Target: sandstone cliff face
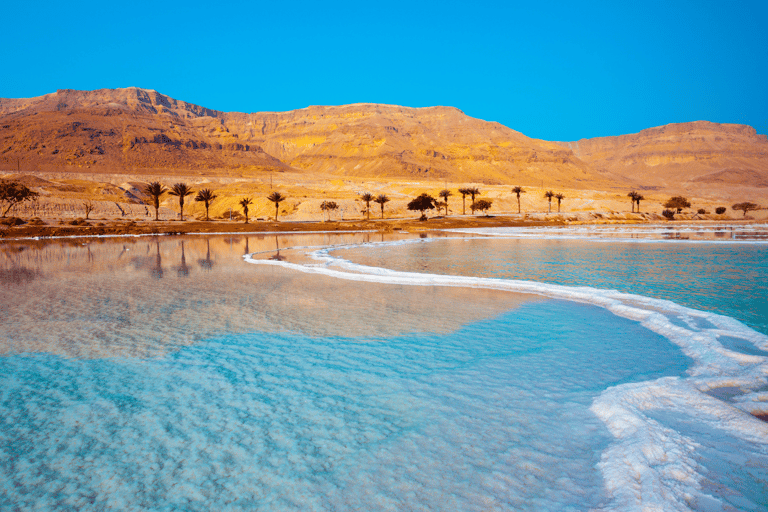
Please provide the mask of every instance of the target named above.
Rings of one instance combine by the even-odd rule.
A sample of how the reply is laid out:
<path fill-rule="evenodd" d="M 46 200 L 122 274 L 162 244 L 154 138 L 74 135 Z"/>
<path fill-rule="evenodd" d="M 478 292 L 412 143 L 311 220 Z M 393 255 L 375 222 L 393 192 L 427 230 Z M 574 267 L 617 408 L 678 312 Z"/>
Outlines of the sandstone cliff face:
<path fill-rule="evenodd" d="M 10 170 L 52 170 L 64 166 L 115 172 L 142 170 L 190 170 L 235 169 L 249 173 L 279 170 L 361 177 L 390 177 L 467 182 L 537 184 L 548 186 L 591 186 L 608 181 L 574 156 L 572 151 L 554 143 L 532 139 L 499 124 L 471 118 L 453 107 L 414 108 L 369 104 L 309 108 L 282 113 L 223 113 L 169 98 L 154 91 L 130 88 L 113 90 L 83 91 L 62 90 L 34 99 L 0 99 L 0 166 Z"/>
<path fill-rule="evenodd" d="M 205 171 L 216 169 L 284 170 L 289 167 L 267 153 L 257 145 L 241 141 L 223 125 L 218 112 L 169 98 L 154 91 L 131 88 L 112 90 L 84 91 L 61 90 L 56 93 L 29 99 L 0 100 L 0 165 L 11 171 L 18 167 L 25 170 L 95 170 L 117 172 L 143 170 Z"/>
<path fill-rule="evenodd" d="M 497 123 L 472 118 L 451 107 L 413 108 L 372 104 L 325 107 L 315 106 L 283 113 L 224 113 L 170 98 L 155 91 L 135 88 L 88 91 L 61 90 L 41 97 L 24 99 L 0 99 L 0 170 L 176 174 L 184 173 L 257 176 L 266 172 L 283 171 L 319 176 L 345 176 L 361 178 L 392 178 L 459 183 L 505 184 L 551 188 L 611 189 L 628 187 L 661 190 L 717 190 L 768 187 L 768 139 L 748 126 L 701 122 L 675 124 L 644 130 L 636 134 L 581 140 L 577 142 L 551 142 L 533 139 Z"/>
<path fill-rule="evenodd" d="M 577 142 L 560 143 L 573 151 L 576 156 L 595 167 L 609 172 L 619 180 L 633 181 L 649 188 L 673 188 L 677 186 L 686 186 L 697 189 L 727 186 L 768 187 L 768 140 L 765 135 L 759 135 L 752 127 L 734 124 L 720 124 L 703 121 L 673 124 L 647 129 L 635 134 L 581 140 Z"/>
<path fill-rule="evenodd" d="M 270 153 L 293 167 L 315 173 L 326 173 L 365 177 L 404 177 L 420 179 L 472 182 L 533 184 L 543 182 L 549 185 L 607 180 L 596 175 L 569 150 L 549 142 L 531 139 L 502 125 L 468 117 L 457 109 L 448 107 L 414 108 L 372 104 L 357 104 L 337 107 L 314 107 L 283 113 L 224 114 L 224 123 L 242 139 L 254 141 Z"/>

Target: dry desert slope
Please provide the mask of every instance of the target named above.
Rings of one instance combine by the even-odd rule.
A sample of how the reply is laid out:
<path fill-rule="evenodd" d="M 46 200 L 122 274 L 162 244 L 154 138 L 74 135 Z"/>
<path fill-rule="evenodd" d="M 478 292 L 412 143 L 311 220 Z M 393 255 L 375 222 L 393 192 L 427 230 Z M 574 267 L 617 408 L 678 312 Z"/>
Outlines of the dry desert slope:
<path fill-rule="evenodd" d="M 359 214 L 359 192 L 387 193 L 394 199 L 388 208 L 405 213 L 407 198 L 423 190 L 434 194 L 446 185 L 455 192 L 468 183 L 482 188 L 500 210 L 513 211 L 517 206 L 508 189 L 519 184 L 529 191 L 522 198 L 523 207 L 538 212 L 548 208 L 542 192 L 549 189 L 566 193 L 565 211 L 629 210 L 626 192 L 639 189 L 655 209 L 668 195 L 685 194 L 708 206 L 742 200 L 765 203 L 768 190 L 768 139 L 748 126 L 699 121 L 652 128 L 634 134 L 566 142 L 535 140 L 503 125 L 472 118 L 453 107 L 414 108 L 374 104 L 315 106 L 292 111 L 251 113 L 222 112 L 170 98 L 153 90 L 129 88 L 88 91 L 62 90 L 36 98 L 0 100 L 0 173 L 30 176 L 48 180 L 48 185 L 39 187 L 51 204 L 62 198 L 74 205 L 88 198 L 117 205 L 114 212 L 145 209 L 140 191 L 147 181 L 186 182 L 219 190 L 220 196 L 212 211 L 219 216 L 237 206 L 237 199 L 247 194 L 258 198 L 255 215 L 269 216 L 270 203 L 263 198 L 274 188 L 284 189 L 294 200 L 285 207 L 285 215 L 301 218 L 318 215 L 320 201 L 333 198 Z M 174 201 L 167 197 L 164 204 L 171 210 Z M 189 210 L 198 213 L 198 205 L 191 204 Z"/>

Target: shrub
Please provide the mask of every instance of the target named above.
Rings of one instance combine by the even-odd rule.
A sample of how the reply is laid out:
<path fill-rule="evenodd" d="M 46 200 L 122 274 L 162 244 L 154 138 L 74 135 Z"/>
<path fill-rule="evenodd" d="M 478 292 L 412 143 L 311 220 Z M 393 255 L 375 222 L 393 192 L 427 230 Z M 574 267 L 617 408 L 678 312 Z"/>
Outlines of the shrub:
<path fill-rule="evenodd" d="M 674 220 L 675 211 L 674 210 L 666 209 L 662 211 L 662 215 L 669 220 Z"/>
<path fill-rule="evenodd" d="M 83 218 L 77 218 L 69 222 L 70 225 L 76 226 L 89 225 L 87 221 Z"/>
<path fill-rule="evenodd" d="M 724 214 L 726 211 L 726 207 L 724 207 L 720 206 L 722 207 L 717 207 L 715 211 L 716 211 L 716 214 Z"/>
<path fill-rule="evenodd" d="M 732 209 L 736 211 L 740 210 L 744 212 L 744 216 L 746 216 L 747 212 L 760 209 L 760 206 L 754 203 L 748 202 L 741 203 L 733 204 Z"/>
<path fill-rule="evenodd" d="M 690 208 L 691 204 L 685 197 L 679 196 L 675 196 L 668 200 L 664 205 L 665 208 L 675 209 L 677 213 L 681 213 L 684 208 Z"/>
<path fill-rule="evenodd" d="M 707 213 L 705 209 L 701 208 L 699 209 L 698 209 L 697 213 L 700 214 L 705 214 Z"/>
<path fill-rule="evenodd" d="M 16 226 L 24 224 L 26 222 L 21 219 L 17 217 L 8 217 L 6 218 L 0 218 L 0 224 L 8 226 Z"/>

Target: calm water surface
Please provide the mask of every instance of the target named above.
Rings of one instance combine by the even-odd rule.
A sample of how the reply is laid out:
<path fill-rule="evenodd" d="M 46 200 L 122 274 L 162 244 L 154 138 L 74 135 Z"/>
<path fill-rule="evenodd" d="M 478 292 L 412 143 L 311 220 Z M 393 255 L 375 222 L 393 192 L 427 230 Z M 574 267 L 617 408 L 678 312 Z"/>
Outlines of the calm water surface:
<path fill-rule="evenodd" d="M 670 343 L 678 334 L 654 327 L 670 317 L 704 340 L 713 326 L 693 315 L 678 312 L 640 322 L 592 305 L 540 295 L 466 286 L 428 286 L 417 278 L 388 279 L 359 273 L 340 278 L 295 248 L 382 242 L 380 235 L 345 235 L 169 237 L 2 245 L 0 352 L 0 509 L 311 510 L 620 510 L 651 505 L 670 510 L 764 509 L 767 451 L 758 438 L 741 435 L 742 423 L 759 433 L 763 424 L 734 407 L 743 393 L 731 392 L 728 403 L 697 391 L 713 367 L 733 373 L 729 361 L 700 355 L 696 345 Z M 367 247 L 334 252 L 376 266 L 473 277 L 522 278 L 545 282 L 616 288 L 638 247 L 597 252 L 587 244 L 493 240 L 450 241 Z M 693 254 L 678 257 L 673 250 L 665 256 L 646 253 L 682 276 Z M 645 483 L 635 491 L 623 482 L 627 467 Z M 757 350 L 749 335 L 735 328 L 733 342 Z M 727 425 L 721 424 L 724 409 L 736 415 Z M 253 253 L 261 261 L 249 265 L 242 256 Z M 727 279 L 712 281 L 726 291 Z M 676 407 L 660 406 L 661 395 Z M 408 235 L 382 240 L 398 243 Z"/>

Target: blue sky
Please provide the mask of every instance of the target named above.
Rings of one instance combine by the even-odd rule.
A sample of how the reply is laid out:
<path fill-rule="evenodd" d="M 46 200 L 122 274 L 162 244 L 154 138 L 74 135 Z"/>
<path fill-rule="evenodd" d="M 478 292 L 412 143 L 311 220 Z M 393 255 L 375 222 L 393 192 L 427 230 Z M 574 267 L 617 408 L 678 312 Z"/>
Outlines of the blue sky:
<path fill-rule="evenodd" d="M 765 135 L 768 127 L 768 1 L 643 1 L 631 6 L 621 2 L 475 2 L 441 2 L 395 1 L 373 4 L 365 2 L 126 2 L 41 2 L 31 5 L 17 1 L 4 3 L 2 42 L 3 70 L 0 76 L 0 97 L 33 97 L 63 88 L 90 89 L 135 86 L 154 89 L 169 96 L 219 110 L 249 112 L 291 110 L 308 106 L 372 102 L 417 107 L 439 105 L 455 106 L 471 116 L 501 123 L 529 136 L 550 140 L 567 140 L 630 133 L 667 123 L 703 120 L 749 124 Z"/>

